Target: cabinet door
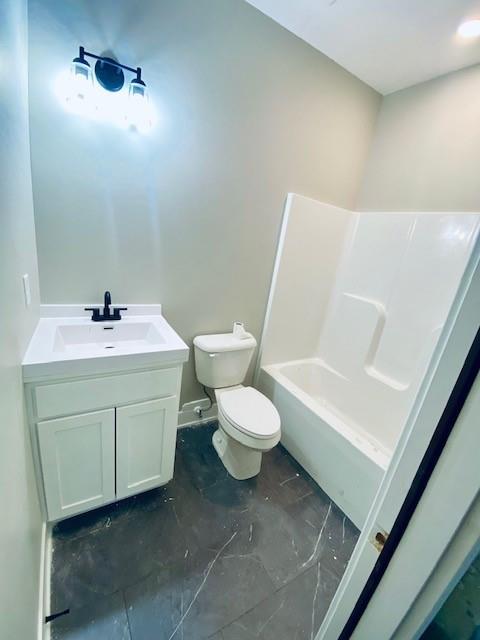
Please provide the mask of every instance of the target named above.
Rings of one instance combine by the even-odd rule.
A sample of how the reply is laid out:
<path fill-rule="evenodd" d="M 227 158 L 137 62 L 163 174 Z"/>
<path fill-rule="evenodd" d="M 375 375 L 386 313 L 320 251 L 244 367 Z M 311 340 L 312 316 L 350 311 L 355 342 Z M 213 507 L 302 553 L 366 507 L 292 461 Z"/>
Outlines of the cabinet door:
<path fill-rule="evenodd" d="M 49 521 L 54 520 L 75 514 L 114 500 L 115 494 L 114 447 L 115 443 L 115 410 L 112 409 L 47 421 L 38 423 L 38 439 Z"/>
<path fill-rule="evenodd" d="M 121 498 L 165 484 L 173 477 L 178 409 L 178 397 L 165 398 L 119 408 L 116 411 L 116 486 L 117 498 Z"/>

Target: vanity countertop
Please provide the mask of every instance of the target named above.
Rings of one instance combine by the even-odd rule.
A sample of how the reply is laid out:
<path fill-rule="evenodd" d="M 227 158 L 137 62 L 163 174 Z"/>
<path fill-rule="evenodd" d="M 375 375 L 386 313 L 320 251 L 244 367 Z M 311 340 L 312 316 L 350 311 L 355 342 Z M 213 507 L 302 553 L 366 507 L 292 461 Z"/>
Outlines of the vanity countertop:
<path fill-rule="evenodd" d="M 188 360 L 189 348 L 162 315 L 161 305 L 120 305 L 129 308 L 122 313 L 122 320 L 93 322 L 89 311 L 85 311 L 86 305 L 42 305 L 40 311 L 41 316 L 22 362 L 23 378 L 26 383 L 56 378 L 98 375 L 163 366 L 170 363 L 182 363 Z"/>

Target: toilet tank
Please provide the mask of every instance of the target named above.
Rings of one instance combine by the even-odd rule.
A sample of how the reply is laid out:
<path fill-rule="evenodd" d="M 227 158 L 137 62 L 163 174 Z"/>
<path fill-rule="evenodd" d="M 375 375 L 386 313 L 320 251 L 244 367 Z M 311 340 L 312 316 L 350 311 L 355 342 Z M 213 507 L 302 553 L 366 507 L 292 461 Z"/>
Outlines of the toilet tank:
<path fill-rule="evenodd" d="M 194 338 L 194 349 L 196 376 L 199 382 L 204 386 L 215 389 L 237 385 L 243 382 L 247 373 L 256 345 L 256 339 L 250 334 L 244 331 L 241 336 L 230 333 L 198 336 Z"/>

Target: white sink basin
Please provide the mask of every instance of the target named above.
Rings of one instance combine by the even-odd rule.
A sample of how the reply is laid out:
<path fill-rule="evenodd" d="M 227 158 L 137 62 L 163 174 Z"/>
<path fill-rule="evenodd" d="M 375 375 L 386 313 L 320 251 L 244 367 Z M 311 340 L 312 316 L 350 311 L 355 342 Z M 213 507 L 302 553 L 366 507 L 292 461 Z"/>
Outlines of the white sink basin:
<path fill-rule="evenodd" d="M 106 322 L 86 324 L 63 324 L 56 327 L 53 351 L 58 352 L 81 353 L 86 354 L 109 349 L 121 349 L 131 351 L 135 351 L 139 349 L 144 349 L 150 346 L 165 344 L 165 339 L 153 322 L 139 320 L 135 321 L 128 321 Z"/>
<path fill-rule="evenodd" d="M 54 377 L 76 376 L 98 374 L 129 370 L 133 368 L 145 368 L 170 363 L 185 362 L 188 358 L 188 347 L 162 316 L 160 305 L 143 306 L 137 305 L 130 306 L 121 321 L 92 322 L 89 314 L 79 305 L 68 307 L 52 305 L 46 305 L 40 309 L 47 316 L 40 319 L 23 361 L 23 376 L 25 381 L 39 380 Z"/>

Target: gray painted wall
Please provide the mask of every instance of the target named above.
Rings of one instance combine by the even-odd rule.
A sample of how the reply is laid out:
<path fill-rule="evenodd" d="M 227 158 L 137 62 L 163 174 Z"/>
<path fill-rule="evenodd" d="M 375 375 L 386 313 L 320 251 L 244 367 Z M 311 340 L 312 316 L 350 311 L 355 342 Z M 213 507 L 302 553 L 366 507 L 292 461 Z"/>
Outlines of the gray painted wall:
<path fill-rule="evenodd" d="M 381 96 L 340 67 L 241 0 L 203 0 L 123 1 L 119 12 L 116 1 L 61 3 L 56 0 L 30 0 L 30 95 L 33 180 L 42 299 L 46 303 L 99 301 L 106 287 L 112 290 L 114 302 L 162 302 L 166 317 L 188 342 L 195 334 L 229 330 L 233 320 L 242 320 L 259 339 L 286 193 L 292 191 L 348 208 L 354 206 Z M 95 124 L 66 113 L 53 94 L 51 78 L 69 64 L 80 43 L 96 53 L 110 48 L 121 61 L 144 67 L 144 75 L 163 120 L 149 136 L 141 137 L 105 124 Z M 195 382 L 192 359 L 184 374 L 183 401 L 192 400 L 203 395 Z"/>
<path fill-rule="evenodd" d="M 38 316 L 39 300 L 31 184 L 27 105 L 27 13 L 25 0 L 3 0 L 0 4 L 1 79 L 0 86 L 0 292 L 2 311 L 0 325 L 0 501 L 1 506 L 0 549 L 0 639 L 5 640 L 34 639 L 37 632 L 38 595 L 41 540 L 41 520 L 32 468 L 33 468 L 24 412 L 22 379 L 20 363 Z M 21 275 L 29 272 L 32 287 L 33 305 L 27 310 L 24 304 Z M 11 77 L 11 69 L 15 69 L 15 82 Z"/>
<path fill-rule="evenodd" d="M 383 100 L 358 207 L 363 210 L 389 210 L 480 211 L 480 64 L 424 83 L 387 96 Z"/>

